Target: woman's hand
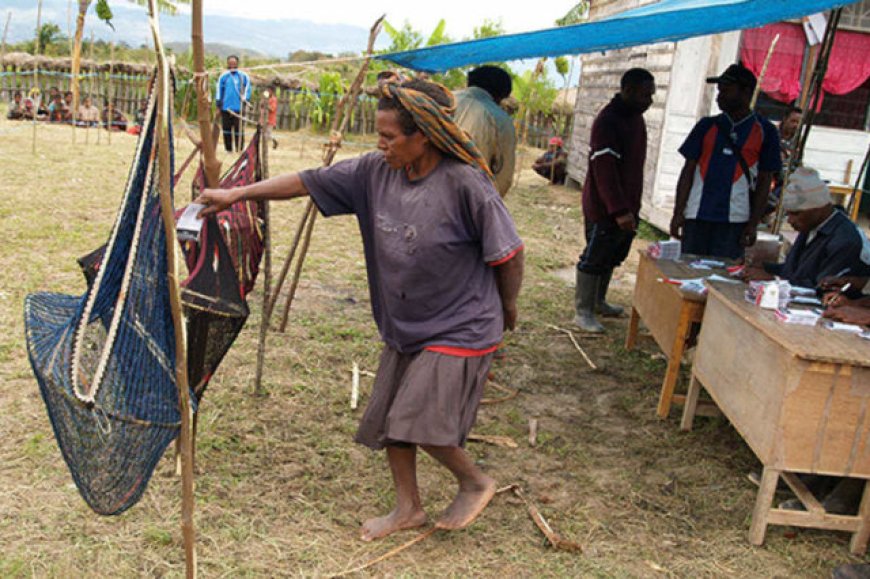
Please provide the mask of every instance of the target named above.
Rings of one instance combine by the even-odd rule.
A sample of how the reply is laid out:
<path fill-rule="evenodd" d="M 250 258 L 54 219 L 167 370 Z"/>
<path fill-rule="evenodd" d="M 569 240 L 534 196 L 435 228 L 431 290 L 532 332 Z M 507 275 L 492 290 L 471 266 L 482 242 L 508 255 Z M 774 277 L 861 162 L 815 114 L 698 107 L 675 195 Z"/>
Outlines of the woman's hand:
<path fill-rule="evenodd" d="M 207 189 L 202 190 L 200 194 L 193 202 L 207 206 L 198 213 L 201 218 L 206 216 L 215 214 L 226 209 L 236 202 L 241 198 L 241 188 L 231 189 Z"/>

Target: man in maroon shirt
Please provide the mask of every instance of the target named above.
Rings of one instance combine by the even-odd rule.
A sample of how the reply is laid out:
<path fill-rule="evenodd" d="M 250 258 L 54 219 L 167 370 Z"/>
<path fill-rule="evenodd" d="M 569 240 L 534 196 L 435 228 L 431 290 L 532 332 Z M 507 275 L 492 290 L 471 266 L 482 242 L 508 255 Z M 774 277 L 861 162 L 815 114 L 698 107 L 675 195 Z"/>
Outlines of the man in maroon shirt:
<path fill-rule="evenodd" d="M 592 126 L 588 167 L 582 198 L 587 244 L 577 263 L 575 298 L 575 324 L 585 332 L 601 333 L 605 329 L 595 318 L 596 313 L 606 316 L 619 316 L 623 308 L 607 304 L 605 298 L 613 271 L 627 256 L 637 227 L 643 190 L 643 172 L 646 155 L 647 136 L 643 114 L 651 105 L 656 86 L 651 72 L 641 68 L 627 70 L 621 78 L 620 90 L 598 115 Z"/>

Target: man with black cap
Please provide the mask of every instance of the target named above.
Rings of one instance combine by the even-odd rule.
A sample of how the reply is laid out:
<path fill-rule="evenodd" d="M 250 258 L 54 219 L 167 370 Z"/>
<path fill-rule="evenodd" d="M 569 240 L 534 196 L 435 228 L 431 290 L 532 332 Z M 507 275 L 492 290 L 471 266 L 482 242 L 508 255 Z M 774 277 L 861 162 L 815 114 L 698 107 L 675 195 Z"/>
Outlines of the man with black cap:
<path fill-rule="evenodd" d="M 456 93 L 455 122 L 469 134 L 489 165 L 499 194 L 504 198 L 512 184 L 515 162 L 516 136 L 512 119 L 498 104 L 510 95 L 512 90 L 512 79 L 504 69 L 495 66 L 487 65 L 472 69 L 468 74 L 468 88 Z"/>
<path fill-rule="evenodd" d="M 778 132 L 772 123 L 749 110 L 757 81 L 752 72 L 739 63 L 728 67 L 720 76 L 708 78 L 706 82 L 718 84 L 717 104 L 723 112 L 719 115 L 700 119 L 679 150 L 686 160 L 678 181 L 674 211 L 670 226 L 671 235 L 682 240 L 683 253 L 731 258 L 741 258 L 745 247 L 755 244 L 757 227 L 763 215 L 773 175 L 782 168 Z"/>

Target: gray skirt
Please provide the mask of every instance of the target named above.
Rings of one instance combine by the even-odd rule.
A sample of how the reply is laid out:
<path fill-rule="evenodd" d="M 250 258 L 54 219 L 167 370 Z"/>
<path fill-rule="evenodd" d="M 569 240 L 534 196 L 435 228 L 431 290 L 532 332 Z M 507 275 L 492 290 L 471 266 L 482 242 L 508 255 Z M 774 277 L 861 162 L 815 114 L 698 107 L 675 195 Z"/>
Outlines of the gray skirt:
<path fill-rule="evenodd" d="M 465 357 L 452 356 L 424 350 L 411 354 L 401 354 L 388 346 L 384 346 L 374 383 L 372 395 L 359 426 L 355 441 L 376 450 L 395 444 L 459 447 L 463 446 L 474 423 L 493 356 Z"/>

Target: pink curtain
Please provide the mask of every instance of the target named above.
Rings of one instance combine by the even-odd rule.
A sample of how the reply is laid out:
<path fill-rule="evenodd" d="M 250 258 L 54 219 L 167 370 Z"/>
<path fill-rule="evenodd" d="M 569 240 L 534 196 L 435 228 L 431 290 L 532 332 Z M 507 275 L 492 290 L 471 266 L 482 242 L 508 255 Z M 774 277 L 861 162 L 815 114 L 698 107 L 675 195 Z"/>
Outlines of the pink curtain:
<path fill-rule="evenodd" d="M 762 90 L 770 97 L 789 104 L 799 97 L 801 90 L 800 77 L 806 43 L 806 36 L 801 26 L 787 23 L 775 23 L 759 28 L 744 31 L 742 39 L 740 57 L 743 64 L 759 77 L 770 46 L 776 35 L 780 33 L 780 38 L 776 46 L 761 85 Z"/>
<path fill-rule="evenodd" d="M 842 95 L 851 92 L 861 86 L 870 76 L 870 58 L 867 53 L 870 49 L 870 34 L 840 30 L 836 34 L 825 78 L 822 86 L 826 92 L 837 95 Z"/>

